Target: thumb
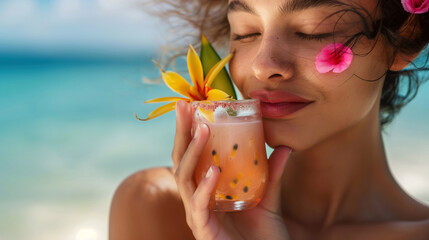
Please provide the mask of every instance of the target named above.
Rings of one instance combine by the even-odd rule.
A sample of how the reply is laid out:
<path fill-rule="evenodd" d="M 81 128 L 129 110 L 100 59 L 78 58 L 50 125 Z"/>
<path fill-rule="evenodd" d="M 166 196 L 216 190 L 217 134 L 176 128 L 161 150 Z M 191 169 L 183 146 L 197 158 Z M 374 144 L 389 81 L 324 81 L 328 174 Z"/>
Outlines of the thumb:
<path fill-rule="evenodd" d="M 267 182 L 265 193 L 260 205 L 268 210 L 276 213 L 280 211 L 280 198 L 281 182 L 282 176 L 287 160 L 290 155 L 291 151 L 290 147 L 280 146 L 275 148 L 268 161 L 269 169 L 269 173 L 268 184 Z"/>

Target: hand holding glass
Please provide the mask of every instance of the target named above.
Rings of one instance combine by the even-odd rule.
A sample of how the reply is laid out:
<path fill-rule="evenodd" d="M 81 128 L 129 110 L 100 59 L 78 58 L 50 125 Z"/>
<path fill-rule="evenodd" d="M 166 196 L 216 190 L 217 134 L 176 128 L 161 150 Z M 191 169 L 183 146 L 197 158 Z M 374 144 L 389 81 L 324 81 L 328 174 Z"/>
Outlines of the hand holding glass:
<path fill-rule="evenodd" d="M 242 100 L 238 101 L 195 101 L 191 103 L 193 115 L 193 129 L 196 129 L 197 124 L 203 123 L 207 124 L 210 130 L 210 137 L 204 149 L 195 171 L 194 177 L 197 184 L 204 178 L 206 173 L 211 165 L 217 166 L 220 171 L 220 175 L 209 204 L 210 208 L 216 211 L 236 211 L 248 209 L 255 207 L 260 201 L 263 195 L 266 182 L 268 178 L 268 169 L 265 145 L 261 115 L 259 104 L 259 100 Z"/>

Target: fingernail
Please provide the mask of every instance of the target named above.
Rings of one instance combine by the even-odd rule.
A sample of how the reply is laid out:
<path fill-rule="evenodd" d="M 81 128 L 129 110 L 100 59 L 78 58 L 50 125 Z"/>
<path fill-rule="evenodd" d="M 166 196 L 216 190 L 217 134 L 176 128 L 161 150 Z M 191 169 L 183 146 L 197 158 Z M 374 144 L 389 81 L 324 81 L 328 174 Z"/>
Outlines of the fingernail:
<path fill-rule="evenodd" d="M 176 108 L 183 106 L 186 102 L 182 100 L 178 101 L 176 103 Z"/>
<path fill-rule="evenodd" d="M 213 175 L 213 171 L 211 166 L 207 172 L 205 177 L 208 178 L 209 178 Z"/>
<path fill-rule="evenodd" d="M 289 153 L 293 152 L 292 151 L 292 149 L 290 147 L 286 146 L 279 146 L 279 148 L 283 149 Z"/>
<path fill-rule="evenodd" d="M 194 134 L 194 139 L 197 139 L 200 131 L 200 125 L 197 125 L 197 127 Z"/>

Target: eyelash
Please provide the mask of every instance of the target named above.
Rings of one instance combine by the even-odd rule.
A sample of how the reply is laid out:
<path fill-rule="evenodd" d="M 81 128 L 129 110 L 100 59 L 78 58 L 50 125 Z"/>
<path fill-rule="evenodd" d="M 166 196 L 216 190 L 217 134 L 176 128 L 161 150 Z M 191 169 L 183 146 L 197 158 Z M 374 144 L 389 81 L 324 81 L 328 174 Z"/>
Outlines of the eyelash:
<path fill-rule="evenodd" d="M 250 33 L 252 34 L 240 35 L 236 34 L 233 36 L 233 40 L 236 41 L 244 40 L 247 39 L 258 36 L 261 34 L 259 33 Z"/>
<path fill-rule="evenodd" d="M 307 34 L 300 32 L 296 32 L 295 34 L 300 38 L 304 40 L 311 40 L 322 41 L 325 39 L 333 36 L 333 33 L 329 33 L 315 34 Z M 250 33 L 252 34 L 240 35 L 236 34 L 233 36 L 233 40 L 236 41 L 245 40 L 253 37 L 260 36 L 260 33 Z"/>
<path fill-rule="evenodd" d="M 311 35 L 313 34 L 307 34 L 299 32 L 294 33 L 300 38 L 304 40 L 313 40 L 322 41 L 328 38 L 333 36 L 333 33 L 327 33 L 317 34 Z"/>

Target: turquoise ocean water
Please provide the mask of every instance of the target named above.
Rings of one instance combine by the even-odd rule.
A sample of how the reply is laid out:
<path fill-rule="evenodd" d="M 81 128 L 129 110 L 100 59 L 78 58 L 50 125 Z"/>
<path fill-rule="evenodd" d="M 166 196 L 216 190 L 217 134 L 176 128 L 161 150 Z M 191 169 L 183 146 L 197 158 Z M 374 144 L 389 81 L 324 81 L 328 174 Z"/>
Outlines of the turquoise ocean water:
<path fill-rule="evenodd" d="M 114 190 L 125 177 L 140 169 L 162 165 L 170 165 L 170 151 L 172 147 L 174 134 L 174 113 L 167 114 L 156 121 L 143 123 L 134 119 L 133 112 L 145 117 L 157 105 L 142 105 L 143 101 L 152 98 L 171 95 L 167 86 L 143 83 L 142 77 L 156 77 L 157 72 L 150 60 L 154 57 L 149 55 L 140 59 L 115 61 L 55 59 L 48 60 L 32 59 L 0 62 L 0 239 L 29 239 L 36 240 L 77 239 L 77 233 L 82 229 L 91 229 L 97 233 L 99 239 L 107 239 L 107 230 L 109 206 Z M 427 83 L 422 87 L 418 96 L 399 116 L 387 130 L 385 140 L 391 167 L 400 184 L 411 194 L 423 202 L 429 203 L 429 147 L 429 87 Z"/>

